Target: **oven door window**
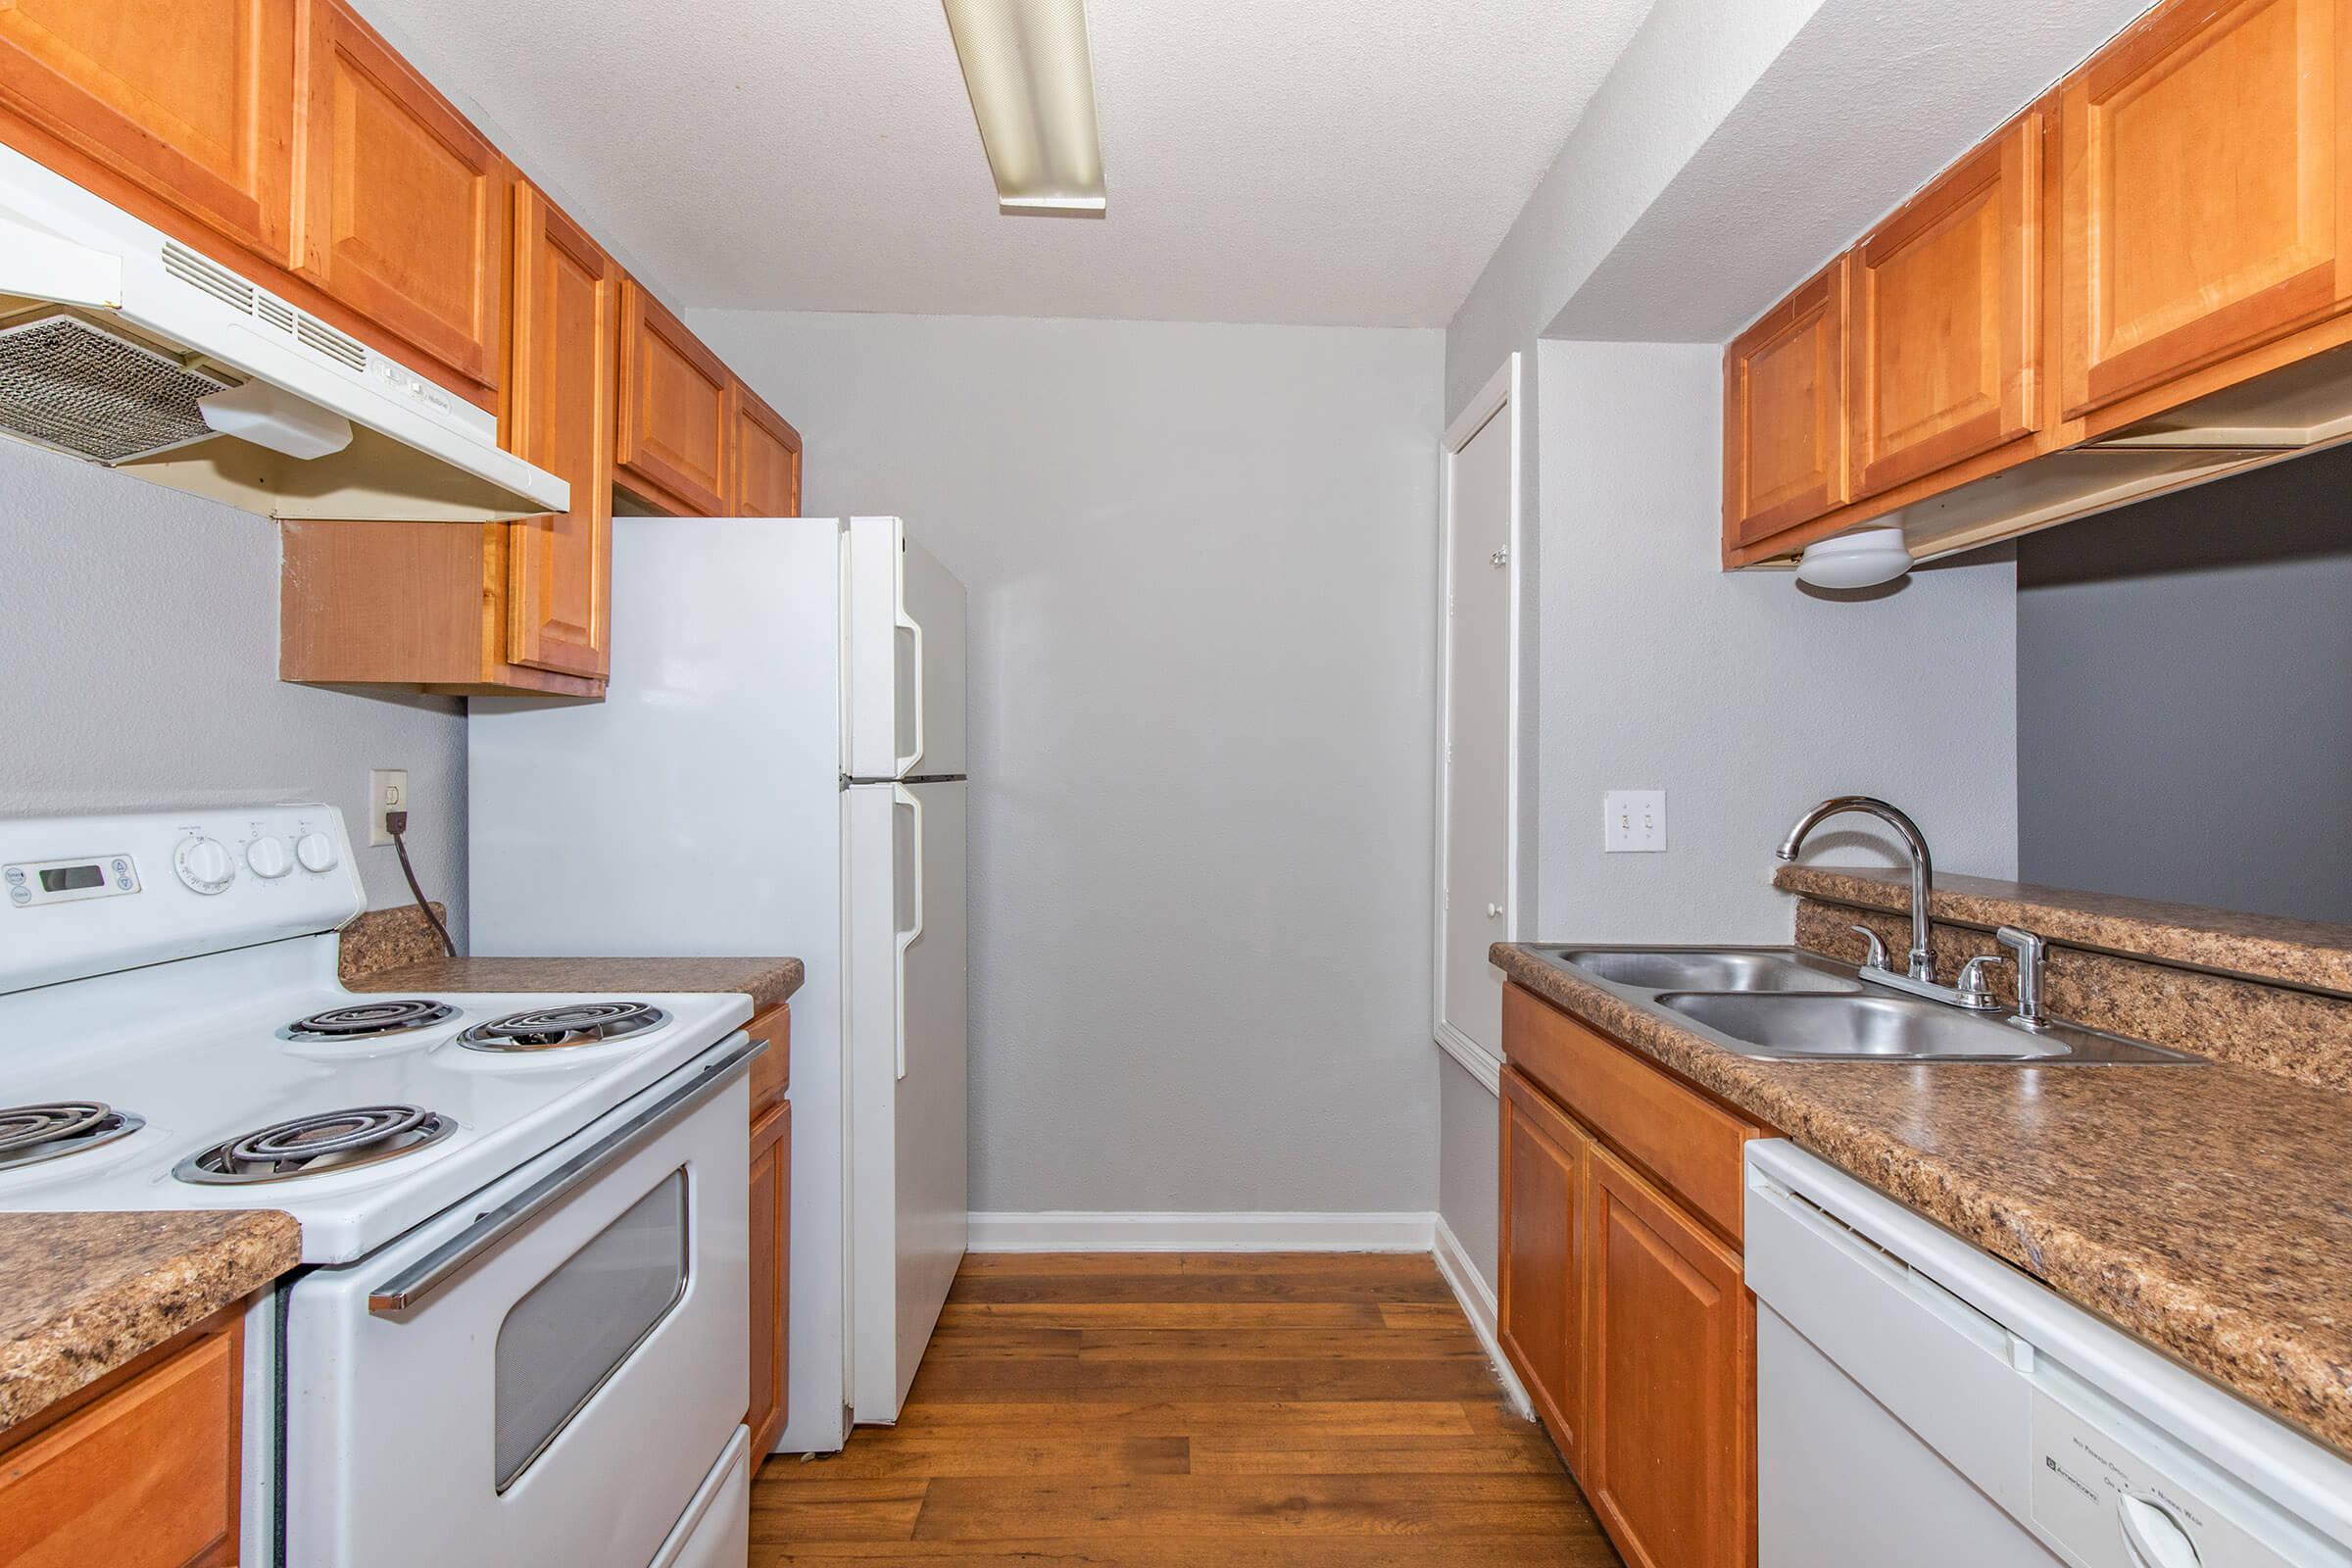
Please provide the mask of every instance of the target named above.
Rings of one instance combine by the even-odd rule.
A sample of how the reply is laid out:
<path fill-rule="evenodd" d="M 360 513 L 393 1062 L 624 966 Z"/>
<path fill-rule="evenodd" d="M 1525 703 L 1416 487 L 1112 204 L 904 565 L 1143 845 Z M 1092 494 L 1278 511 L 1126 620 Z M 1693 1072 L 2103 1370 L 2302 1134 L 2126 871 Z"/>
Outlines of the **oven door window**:
<path fill-rule="evenodd" d="M 669 1176 L 572 1254 L 517 1301 L 500 1326 L 495 1354 L 495 1458 L 497 1491 L 507 1492 L 680 1299 L 687 1284 L 687 1175 L 682 1168 Z"/>

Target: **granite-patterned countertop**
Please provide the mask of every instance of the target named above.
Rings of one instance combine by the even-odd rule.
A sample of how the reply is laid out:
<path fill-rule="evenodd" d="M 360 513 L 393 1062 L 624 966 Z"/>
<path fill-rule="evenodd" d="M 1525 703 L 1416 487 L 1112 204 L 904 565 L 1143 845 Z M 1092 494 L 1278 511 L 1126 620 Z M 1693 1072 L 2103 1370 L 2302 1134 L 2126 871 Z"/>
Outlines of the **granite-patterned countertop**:
<path fill-rule="evenodd" d="M 436 957 L 357 975 L 345 974 L 345 985 L 354 992 L 408 992 L 430 996 L 448 993 L 545 992 L 612 994 L 632 992 L 737 993 L 750 995 L 757 1011 L 776 1005 L 796 993 L 806 978 L 802 960 L 785 957 Z"/>
<path fill-rule="evenodd" d="M 291 1215 L 272 1210 L 219 1210 L 194 1212 L 0 1213 L 0 1430 L 23 1421 L 270 1282 L 300 1259 L 300 1229 Z"/>
<path fill-rule="evenodd" d="M 1738 1055 L 1507 944 L 1498 944 L 1493 959 L 1515 981 L 1697 1083 L 1838 1167 L 1884 1191 L 2234 1392 L 2352 1454 L 2352 1096 L 2217 1060 L 2201 1066 L 2049 1066 L 1768 1061 Z"/>

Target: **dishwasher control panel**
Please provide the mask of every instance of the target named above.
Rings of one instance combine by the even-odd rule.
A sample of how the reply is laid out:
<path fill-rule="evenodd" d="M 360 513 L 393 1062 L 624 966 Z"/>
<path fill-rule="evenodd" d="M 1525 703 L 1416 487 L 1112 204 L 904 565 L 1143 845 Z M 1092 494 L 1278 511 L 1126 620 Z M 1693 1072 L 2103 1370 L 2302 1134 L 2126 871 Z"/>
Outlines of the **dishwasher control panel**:
<path fill-rule="evenodd" d="M 2295 1568 L 2295 1562 L 2260 1543 L 2184 1485 L 2114 1435 L 2037 1388 L 2032 1400 L 2031 1503 L 2033 1526 L 2080 1568 Z"/>

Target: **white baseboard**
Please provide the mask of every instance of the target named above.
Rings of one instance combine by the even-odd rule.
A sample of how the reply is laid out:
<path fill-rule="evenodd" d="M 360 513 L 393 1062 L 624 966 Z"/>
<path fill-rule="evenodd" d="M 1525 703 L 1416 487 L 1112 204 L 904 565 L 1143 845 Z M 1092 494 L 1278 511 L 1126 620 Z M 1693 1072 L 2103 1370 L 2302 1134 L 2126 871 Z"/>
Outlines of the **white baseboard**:
<path fill-rule="evenodd" d="M 1439 1271 L 1452 1289 L 1485 1350 L 1514 1410 L 1524 1419 L 1535 1420 L 1534 1406 L 1499 1343 L 1497 1332 L 1497 1304 L 1494 1293 L 1442 1214 L 1435 1220 L 1432 1250 Z"/>
<path fill-rule="evenodd" d="M 1116 1251 L 1355 1251 L 1423 1252 L 1431 1250 L 1438 1219 L 1432 1212 L 1225 1212 L 1221 1213 L 1048 1211 L 1040 1212 L 971 1212 L 967 1249 L 974 1252 Z"/>

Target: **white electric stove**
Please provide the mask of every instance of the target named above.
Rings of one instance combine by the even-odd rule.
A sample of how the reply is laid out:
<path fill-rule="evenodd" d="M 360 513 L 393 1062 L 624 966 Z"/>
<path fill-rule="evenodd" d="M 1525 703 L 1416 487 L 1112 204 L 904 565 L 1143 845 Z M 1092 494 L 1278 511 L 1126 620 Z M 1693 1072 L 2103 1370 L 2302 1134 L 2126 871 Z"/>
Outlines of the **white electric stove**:
<path fill-rule="evenodd" d="M 284 1567 L 597 1563 L 671 1568 L 743 1560 L 747 1510 L 748 1236 L 746 997 L 686 994 L 358 996 L 336 982 L 337 930 L 365 906 L 343 822 L 330 807 L 281 806 L 0 822 L 0 1211 L 279 1208 L 301 1222 L 304 1265 L 248 1311 L 242 1562 Z"/>

